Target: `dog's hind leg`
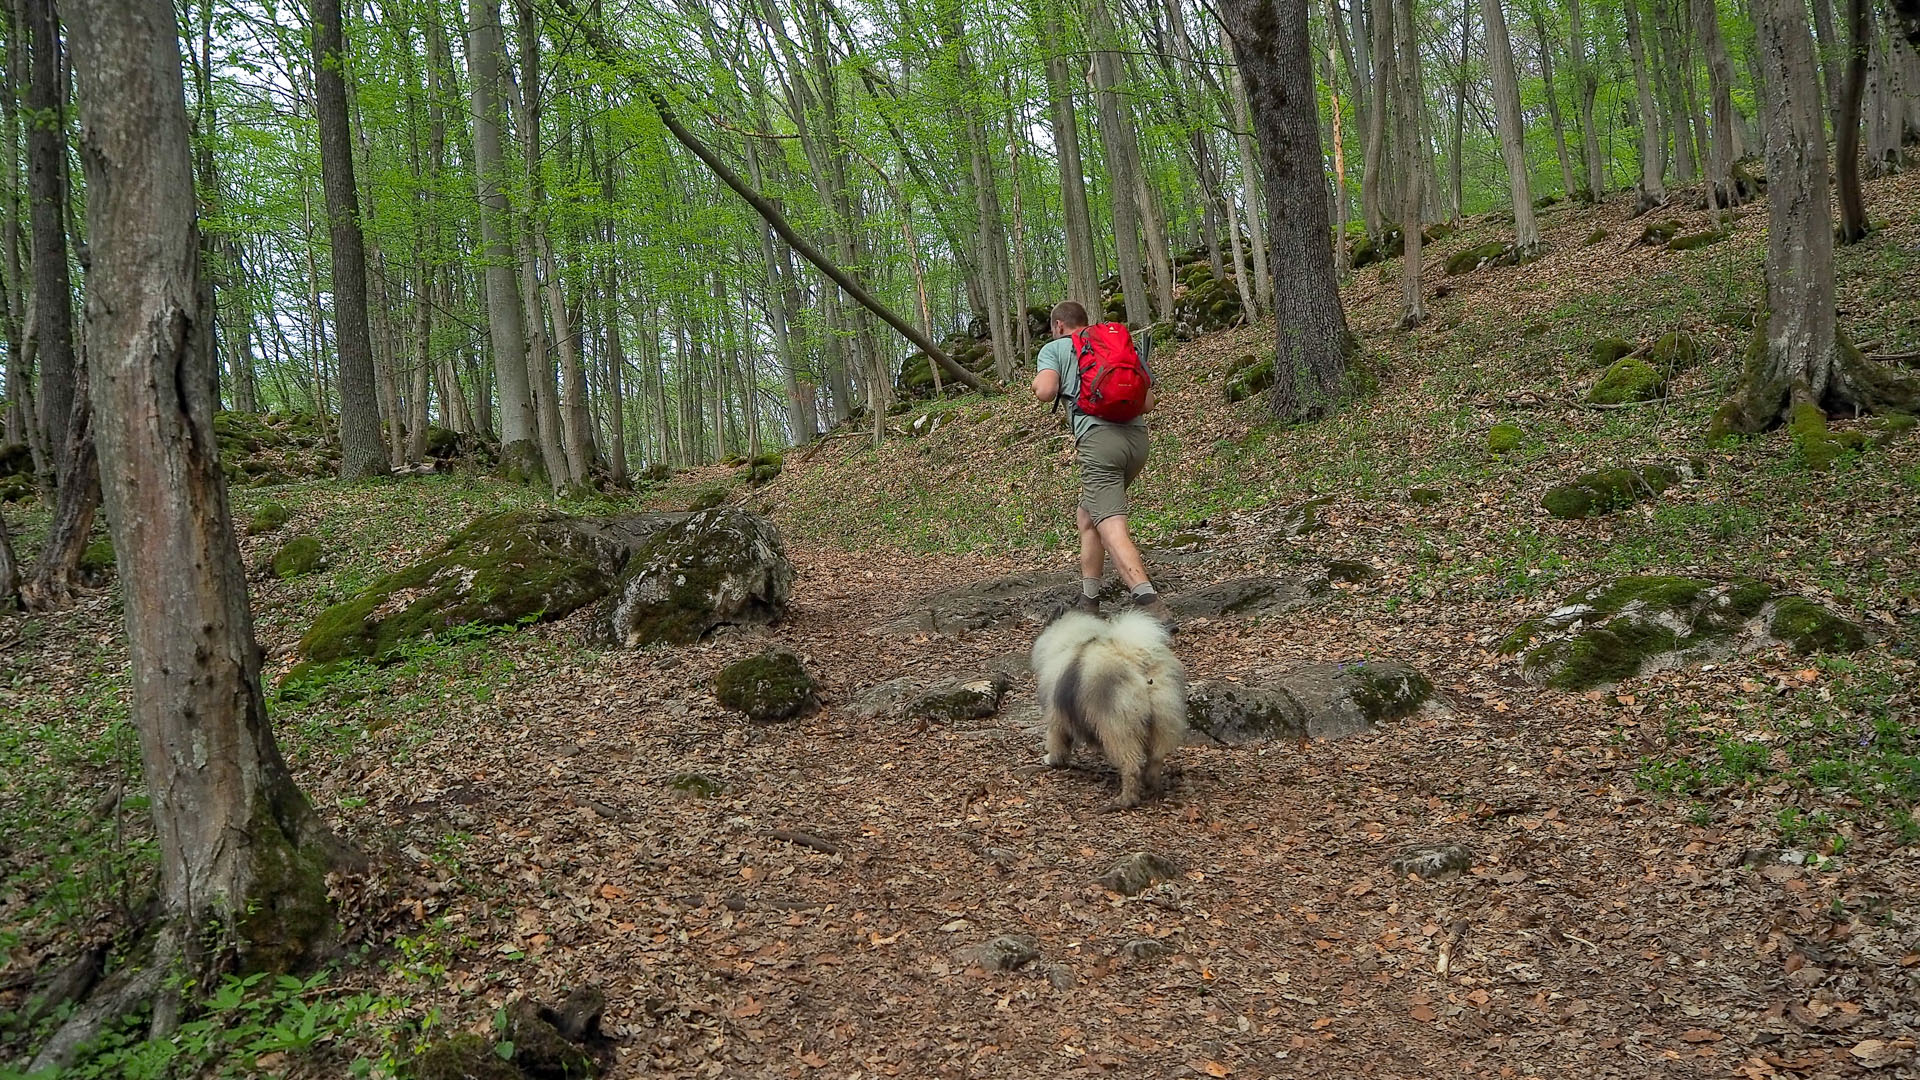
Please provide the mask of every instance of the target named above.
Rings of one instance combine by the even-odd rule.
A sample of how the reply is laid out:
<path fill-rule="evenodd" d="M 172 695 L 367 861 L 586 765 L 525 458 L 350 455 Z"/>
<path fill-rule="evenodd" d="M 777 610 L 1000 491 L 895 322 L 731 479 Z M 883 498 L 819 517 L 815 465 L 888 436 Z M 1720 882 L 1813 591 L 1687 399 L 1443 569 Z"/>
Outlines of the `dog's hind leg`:
<path fill-rule="evenodd" d="M 1178 712 L 1171 712 L 1157 704 L 1155 713 L 1148 727 L 1146 758 L 1146 781 L 1148 789 L 1153 792 L 1165 792 L 1167 785 L 1165 762 L 1173 751 L 1183 742 L 1185 734 L 1184 716 Z"/>
<path fill-rule="evenodd" d="M 1065 718 L 1056 712 L 1052 717 L 1047 730 L 1045 764 L 1052 768 L 1064 768 L 1070 764 L 1072 740 L 1069 726 Z"/>
<path fill-rule="evenodd" d="M 1121 776 L 1121 791 L 1119 796 L 1103 805 L 1104 812 L 1136 808 L 1141 805 L 1144 796 L 1148 763 L 1144 734 L 1138 725 L 1121 723 L 1103 727 L 1102 748 L 1108 760 Z"/>

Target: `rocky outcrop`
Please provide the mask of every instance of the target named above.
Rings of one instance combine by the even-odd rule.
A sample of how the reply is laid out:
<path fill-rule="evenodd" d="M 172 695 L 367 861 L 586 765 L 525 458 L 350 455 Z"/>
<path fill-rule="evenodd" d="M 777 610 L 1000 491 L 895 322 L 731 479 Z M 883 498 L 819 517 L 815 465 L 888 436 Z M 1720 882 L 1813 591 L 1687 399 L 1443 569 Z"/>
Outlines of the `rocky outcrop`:
<path fill-rule="evenodd" d="M 631 648 L 657 644 L 690 644 L 719 626 L 776 622 L 785 615 L 794 573 L 777 530 L 765 517 L 730 508 L 715 508 L 693 514 L 660 530 L 632 555 L 614 588 L 600 627 L 601 638 Z"/>
<path fill-rule="evenodd" d="M 1502 654 L 1520 654 L 1522 676 L 1533 682 L 1575 691 L 1612 683 L 1644 673 L 1780 643 L 1799 653 L 1850 651 L 1866 644 L 1862 628 L 1801 596 L 1778 593 L 1767 583 L 1752 579 L 1717 582 L 1678 576 L 1649 575 L 1618 578 L 1577 592 L 1547 613 L 1522 623 L 1500 644 Z"/>
<path fill-rule="evenodd" d="M 1408 665 L 1392 661 L 1370 661 L 1339 665 L 1313 665 L 1255 684 L 1203 679 L 1188 688 L 1189 743 L 1235 745 L 1317 738 L 1337 738 L 1373 730 L 1382 724 L 1412 714 L 1433 696 L 1432 682 Z"/>
<path fill-rule="evenodd" d="M 297 646 L 304 662 L 296 673 L 357 658 L 382 662 L 406 643 L 463 626 L 507 626 L 527 620 L 558 619 L 605 596 L 634 551 L 683 517 L 671 514 L 645 514 L 606 519 L 583 519 L 549 512 L 511 511 L 482 516 L 454 535 L 431 558 L 377 579 L 354 597 L 323 612 Z"/>
<path fill-rule="evenodd" d="M 1656 497 L 1680 482 L 1702 479 L 1707 475 L 1705 461 L 1698 458 L 1672 465 L 1651 465 L 1608 469 L 1582 474 L 1573 481 L 1550 488 L 1542 496 L 1541 504 L 1552 517 L 1573 520 L 1604 515 Z"/>

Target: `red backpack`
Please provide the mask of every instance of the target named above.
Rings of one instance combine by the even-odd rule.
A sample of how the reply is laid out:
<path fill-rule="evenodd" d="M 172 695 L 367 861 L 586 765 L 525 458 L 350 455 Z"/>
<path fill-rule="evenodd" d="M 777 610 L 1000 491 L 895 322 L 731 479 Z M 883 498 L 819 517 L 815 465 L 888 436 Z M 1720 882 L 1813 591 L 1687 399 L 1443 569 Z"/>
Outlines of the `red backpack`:
<path fill-rule="evenodd" d="M 1079 383 L 1074 409 L 1082 414 L 1113 423 L 1127 423 L 1144 413 L 1150 377 L 1133 344 L 1128 328 L 1123 323 L 1107 322 L 1076 330 L 1071 336 L 1078 365 Z"/>

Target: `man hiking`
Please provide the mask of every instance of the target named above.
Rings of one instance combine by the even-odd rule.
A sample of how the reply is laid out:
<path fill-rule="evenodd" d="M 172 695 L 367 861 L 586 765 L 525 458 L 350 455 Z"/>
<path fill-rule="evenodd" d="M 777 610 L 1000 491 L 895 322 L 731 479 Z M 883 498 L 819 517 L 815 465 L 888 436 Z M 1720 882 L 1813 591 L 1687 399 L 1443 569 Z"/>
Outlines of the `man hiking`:
<path fill-rule="evenodd" d="M 1085 306 L 1069 299 L 1051 309 L 1052 338 L 1039 352 L 1033 391 L 1042 403 L 1064 399 L 1070 417 L 1080 469 L 1081 488 L 1076 518 L 1080 541 L 1082 592 L 1075 608 L 1096 615 L 1106 556 L 1110 554 L 1132 602 L 1172 628 L 1174 616 L 1149 580 L 1142 558 L 1128 531 L 1126 491 L 1142 470 L 1148 457 L 1148 431 L 1144 415 L 1155 405 L 1150 374 L 1135 351 L 1125 327 L 1117 323 L 1090 327 Z"/>

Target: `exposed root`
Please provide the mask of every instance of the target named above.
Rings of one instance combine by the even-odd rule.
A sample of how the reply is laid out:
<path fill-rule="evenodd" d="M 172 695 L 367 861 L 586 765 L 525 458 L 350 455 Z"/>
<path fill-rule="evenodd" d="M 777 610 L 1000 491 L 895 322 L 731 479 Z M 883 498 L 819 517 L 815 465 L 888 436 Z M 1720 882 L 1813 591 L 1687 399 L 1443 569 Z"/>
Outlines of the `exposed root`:
<path fill-rule="evenodd" d="M 1865 356 L 1842 334 L 1837 335 L 1833 369 L 1825 387 L 1817 393 L 1802 380 L 1789 379 L 1770 372 L 1766 348 L 1766 318 L 1757 320 L 1754 336 L 1747 351 L 1745 367 L 1729 398 L 1715 414 L 1708 432 L 1708 440 L 1715 443 L 1729 436 L 1758 434 L 1788 421 L 1796 405 L 1813 405 L 1829 416 L 1920 412 L 1920 373 L 1898 363 L 1899 357 L 1880 359 Z"/>
<path fill-rule="evenodd" d="M 63 1069 L 71 1063 L 77 1051 L 98 1037 L 111 1025 L 122 1018 L 136 1013 L 157 1000 L 179 955 L 178 940 L 170 930 L 162 930 L 155 939 L 152 950 L 144 964 L 123 968 L 108 977 L 41 1046 L 28 1067 L 29 1074 L 51 1069 Z"/>

